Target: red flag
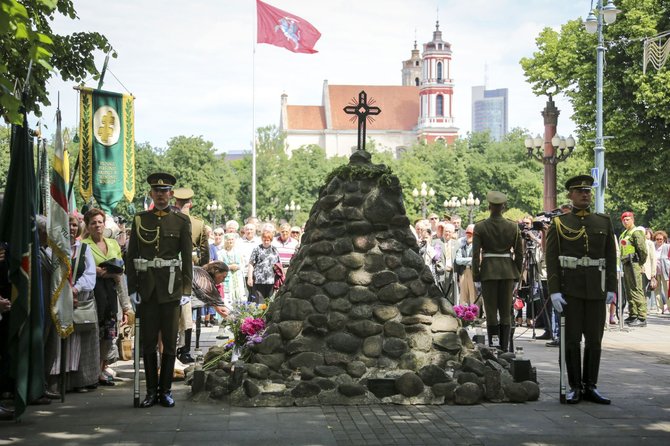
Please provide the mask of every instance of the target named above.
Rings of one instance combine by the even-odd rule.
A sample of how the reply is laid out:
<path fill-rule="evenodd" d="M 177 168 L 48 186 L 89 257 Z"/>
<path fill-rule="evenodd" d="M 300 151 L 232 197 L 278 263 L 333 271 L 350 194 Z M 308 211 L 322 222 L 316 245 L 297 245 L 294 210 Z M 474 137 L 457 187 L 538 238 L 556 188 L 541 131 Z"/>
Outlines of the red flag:
<path fill-rule="evenodd" d="M 319 31 L 308 22 L 299 17 L 269 5 L 259 0 L 257 0 L 257 43 L 266 43 L 285 48 L 290 51 L 298 53 L 317 53 L 313 48 L 321 35 Z"/>

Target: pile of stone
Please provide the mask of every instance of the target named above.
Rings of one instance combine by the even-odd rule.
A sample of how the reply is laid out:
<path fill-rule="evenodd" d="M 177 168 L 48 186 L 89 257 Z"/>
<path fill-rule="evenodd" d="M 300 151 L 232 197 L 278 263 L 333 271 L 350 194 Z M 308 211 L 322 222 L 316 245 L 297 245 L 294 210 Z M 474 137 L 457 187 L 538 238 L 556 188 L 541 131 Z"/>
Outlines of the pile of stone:
<path fill-rule="evenodd" d="M 284 284 L 268 311 L 269 323 L 263 342 L 255 346 L 248 361 L 231 364 L 222 361 L 199 382 L 215 399 L 229 394 L 232 404 L 244 406 L 266 406 L 393 403 L 400 404 L 475 404 L 485 400 L 522 402 L 537 399 L 540 388 L 533 382 L 514 383 L 509 370 L 513 354 L 498 355 L 487 347 L 475 348 L 467 331 L 461 327 L 450 303 L 445 299 L 421 257 L 405 211 L 398 179 L 386 166 L 371 164 L 367 153 L 360 151 L 351 157 L 351 162 L 332 173 L 311 211 L 300 249 L 293 258 Z M 208 352 L 205 362 L 223 352 L 215 347 Z"/>

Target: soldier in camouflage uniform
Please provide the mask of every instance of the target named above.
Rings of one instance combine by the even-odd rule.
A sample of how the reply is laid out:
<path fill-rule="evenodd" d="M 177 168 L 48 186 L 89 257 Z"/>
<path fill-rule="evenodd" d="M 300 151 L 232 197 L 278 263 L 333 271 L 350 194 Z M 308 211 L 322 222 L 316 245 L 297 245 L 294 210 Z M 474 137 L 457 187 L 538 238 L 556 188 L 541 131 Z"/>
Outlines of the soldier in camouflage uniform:
<path fill-rule="evenodd" d="M 472 272 L 474 282 L 481 282 L 481 288 L 484 304 L 489 345 L 493 344 L 493 336 L 499 336 L 501 349 L 506 352 L 509 348 L 514 281 L 518 280 L 521 271 L 523 259 L 522 243 L 517 223 L 503 217 L 502 214 L 507 200 L 505 194 L 495 191 L 491 191 L 486 195 L 489 203 L 490 217 L 475 224 L 472 245 Z"/>
<path fill-rule="evenodd" d="M 142 324 L 141 337 L 147 388 L 147 395 L 139 407 L 148 408 L 159 402 L 163 407 L 173 407 L 175 403 L 171 393 L 181 301 L 191 296 L 192 280 L 192 248 L 190 220 L 187 215 L 170 209 L 169 202 L 173 195 L 172 188 L 176 182 L 175 176 L 165 173 L 153 173 L 146 179 L 151 188 L 150 194 L 154 202 L 154 209 L 138 213 L 134 218 L 127 253 L 127 264 L 128 290 L 138 307 L 138 313 Z M 160 332 L 163 348 L 161 358 L 160 379 L 158 375 L 157 345 Z"/>
<path fill-rule="evenodd" d="M 628 211 L 623 213 L 621 217 L 622 223 L 625 229 L 620 236 L 619 240 L 625 292 L 628 302 L 628 309 L 629 317 L 625 319 L 625 323 L 632 327 L 646 327 L 647 306 L 647 302 L 642 283 L 642 266 L 645 262 L 648 255 L 646 245 L 644 228 L 635 226 L 634 215 L 632 212 Z"/>
<path fill-rule="evenodd" d="M 606 305 L 614 301 L 617 284 L 616 272 L 617 264 L 616 243 L 611 220 L 607 214 L 591 213 L 591 189 L 594 179 L 586 174 L 570 178 L 566 183 L 567 194 L 573 204 L 572 211 L 555 217 L 547 233 L 546 244 L 546 263 L 549 291 L 554 309 L 565 316 L 565 332 L 559 335 L 565 336 L 565 358 L 570 389 L 566 396 L 567 404 L 575 404 L 584 399 L 601 404 L 610 404 L 610 400 L 601 395 L 596 387 L 598 377 L 601 353 L 601 344 L 606 318 Z M 581 337 L 585 338 L 583 373 L 581 365 Z"/>

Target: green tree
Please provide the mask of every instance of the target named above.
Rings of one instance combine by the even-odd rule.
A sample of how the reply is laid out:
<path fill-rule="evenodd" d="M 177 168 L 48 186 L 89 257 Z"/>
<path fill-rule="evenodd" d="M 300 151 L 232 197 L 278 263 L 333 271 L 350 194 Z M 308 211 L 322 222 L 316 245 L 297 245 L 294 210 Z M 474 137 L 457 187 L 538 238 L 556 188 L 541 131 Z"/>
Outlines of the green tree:
<path fill-rule="evenodd" d="M 20 93 L 28 73 L 29 61 L 34 61 L 29 80 L 29 102 L 25 104 L 27 112 L 33 112 L 39 116 L 41 106 L 50 104 L 47 92 L 47 82 L 55 70 L 64 81 L 81 82 L 92 74 L 95 78 L 99 73 L 94 64 L 94 53 L 99 50 L 109 52 L 111 47 L 107 39 L 97 32 L 80 32 L 67 35 L 60 35 L 53 32 L 50 24 L 58 14 L 73 20 L 78 18 L 72 0 L 0 0 L 0 114 L 6 121 L 20 123 Z M 19 91 L 14 90 L 18 85 Z M 117 54 L 112 52 L 114 58 Z"/>
<path fill-rule="evenodd" d="M 194 189 L 193 206 L 192 213 L 209 221 L 210 217 L 206 209 L 207 204 L 215 200 L 222 205 L 222 212 L 218 221 L 228 218 L 240 219 L 240 204 L 236 198 L 239 187 L 239 181 L 233 173 L 231 166 L 220 156 L 216 154 L 213 143 L 205 140 L 200 136 L 196 137 L 177 136 L 169 140 L 164 154 L 158 157 L 161 164 L 160 169 L 174 174 L 177 178 L 177 187 L 188 187 Z"/>
<path fill-rule="evenodd" d="M 604 120 L 604 134 L 613 137 L 606 140 L 606 167 L 608 171 L 608 193 L 605 209 L 616 214 L 624 208 L 632 208 L 645 214 L 638 222 L 654 221 L 666 227 L 670 224 L 669 213 L 670 190 L 659 180 L 670 160 L 670 88 L 670 72 L 667 67 L 642 73 L 643 39 L 670 29 L 670 0 L 620 0 L 616 4 L 622 11 L 616 22 L 603 28 L 606 45 L 603 112 Z M 595 133 L 595 97 L 597 36 L 588 34 L 580 20 L 572 20 L 562 26 L 559 33 L 546 27 L 536 39 L 538 50 L 532 57 L 521 59 L 521 65 L 534 92 L 539 95 L 557 90 L 569 98 L 574 109 L 573 119 L 577 125 L 580 146 L 591 148 Z M 579 150 L 575 156 L 593 161 L 593 150 Z"/>

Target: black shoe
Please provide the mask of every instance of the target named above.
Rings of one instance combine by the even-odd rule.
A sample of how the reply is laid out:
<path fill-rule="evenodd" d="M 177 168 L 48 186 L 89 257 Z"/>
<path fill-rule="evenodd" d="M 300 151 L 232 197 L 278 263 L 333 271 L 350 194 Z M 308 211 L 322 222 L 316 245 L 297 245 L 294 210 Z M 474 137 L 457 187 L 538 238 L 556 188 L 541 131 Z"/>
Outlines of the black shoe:
<path fill-rule="evenodd" d="M 594 402 L 594 403 L 607 405 L 611 404 L 611 400 L 605 397 L 599 393 L 595 386 L 591 387 L 587 387 L 584 392 L 583 395 L 584 400 Z"/>
<path fill-rule="evenodd" d="M 551 332 L 545 332 L 541 335 L 536 337 L 537 340 L 549 340 L 553 337 Z"/>
<path fill-rule="evenodd" d="M 567 394 L 566 396 L 566 400 L 567 404 L 575 404 L 580 403 L 582 394 L 581 389 L 577 388 L 571 388 Z"/>
<path fill-rule="evenodd" d="M 171 394 L 171 391 L 167 391 L 161 393 L 159 398 L 161 406 L 166 407 L 173 407 L 175 406 L 175 402 Z"/>
<path fill-rule="evenodd" d="M 637 320 L 637 316 L 630 316 L 623 320 L 625 324 L 630 324 L 636 320 Z"/>
<path fill-rule="evenodd" d="M 45 396 L 40 397 L 33 400 L 28 403 L 30 405 L 47 405 L 51 404 L 51 399 Z"/>
<path fill-rule="evenodd" d="M 553 339 L 552 341 L 545 343 L 545 346 L 550 347 L 559 347 L 560 345 L 560 343 L 558 339 Z"/>
<path fill-rule="evenodd" d="M 634 321 L 628 324 L 631 327 L 646 327 L 647 325 L 646 319 L 639 319 L 639 318 Z"/>
<path fill-rule="evenodd" d="M 195 362 L 195 359 L 189 354 L 191 353 L 182 353 L 182 354 L 178 356 L 178 359 L 181 363 L 186 364 Z"/>
<path fill-rule="evenodd" d="M 147 393 L 147 394 L 144 400 L 140 403 L 140 407 L 143 408 L 149 408 L 153 406 L 158 402 L 158 398 L 156 394 L 154 393 Z"/>
<path fill-rule="evenodd" d="M 113 380 L 109 379 L 110 380 L 99 380 L 99 385 L 104 386 L 115 386 L 115 382 Z"/>

